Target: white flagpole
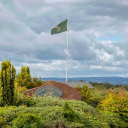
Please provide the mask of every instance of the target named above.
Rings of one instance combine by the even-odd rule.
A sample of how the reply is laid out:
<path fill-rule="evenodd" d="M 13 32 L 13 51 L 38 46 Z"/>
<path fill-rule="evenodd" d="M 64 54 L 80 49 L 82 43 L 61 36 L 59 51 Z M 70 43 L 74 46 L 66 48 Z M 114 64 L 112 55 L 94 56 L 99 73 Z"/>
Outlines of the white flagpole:
<path fill-rule="evenodd" d="M 67 26 L 67 63 L 66 76 L 66 82 L 68 82 L 68 66 L 69 54 L 69 17 L 68 15 Z"/>

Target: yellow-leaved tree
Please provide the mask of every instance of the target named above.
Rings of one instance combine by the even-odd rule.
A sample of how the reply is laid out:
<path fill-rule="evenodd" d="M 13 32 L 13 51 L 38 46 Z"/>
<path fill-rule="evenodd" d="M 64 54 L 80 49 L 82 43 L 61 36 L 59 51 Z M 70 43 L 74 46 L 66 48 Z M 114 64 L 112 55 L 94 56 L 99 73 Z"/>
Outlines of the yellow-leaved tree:
<path fill-rule="evenodd" d="M 116 93 L 112 90 L 110 90 L 110 92 L 108 96 L 106 96 L 106 98 L 100 102 L 97 108 L 101 110 L 109 111 L 111 112 L 118 113 L 121 117 L 121 118 L 127 122 L 128 122 L 128 94 L 126 90 L 123 91 L 125 92 Z"/>

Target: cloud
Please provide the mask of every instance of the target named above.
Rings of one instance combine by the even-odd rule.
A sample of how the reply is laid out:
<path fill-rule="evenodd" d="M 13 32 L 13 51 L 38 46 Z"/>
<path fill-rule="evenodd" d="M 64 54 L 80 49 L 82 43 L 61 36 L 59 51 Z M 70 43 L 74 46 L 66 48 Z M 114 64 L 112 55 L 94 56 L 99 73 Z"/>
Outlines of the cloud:
<path fill-rule="evenodd" d="M 32 76 L 51 77 L 65 77 L 66 63 L 67 38 L 67 34 L 66 32 L 59 34 L 53 35 L 51 36 L 50 32 L 53 27 L 62 21 L 66 19 L 68 15 L 70 15 L 69 24 L 69 30 L 70 28 L 69 37 L 69 77 L 80 76 L 107 76 L 120 75 L 127 74 L 128 57 L 127 48 L 127 43 L 128 39 L 127 37 L 128 27 L 127 16 L 126 12 L 128 11 L 127 4 L 126 0 L 121 1 L 111 0 L 106 1 L 94 0 L 73 0 L 67 1 L 51 0 L 53 1 L 45 0 L 37 0 L 39 1 L 31 0 L 17 0 L 19 1 L 13 0 L 9 1 L 5 0 L 1 0 L 0 5 L 0 58 L 0 62 L 7 60 L 11 60 L 12 64 L 16 66 L 18 73 L 22 65 L 29 65 L 31 69 Z"/>

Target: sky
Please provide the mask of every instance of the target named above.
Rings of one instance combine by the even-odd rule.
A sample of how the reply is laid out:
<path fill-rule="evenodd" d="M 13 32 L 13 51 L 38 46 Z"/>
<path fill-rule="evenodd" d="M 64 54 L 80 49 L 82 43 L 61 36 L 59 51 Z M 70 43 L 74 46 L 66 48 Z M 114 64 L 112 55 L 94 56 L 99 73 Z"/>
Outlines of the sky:
<path fill-rule="evenodd" d="M 59 34 L 51 35 L 51 29 L 58 24 L 63 21 L 69 16 L 69 64 L 68 77 L 108 77 L 115 76 L 128 77 L 128 35 L 128 1 L 126 0 L 0 0 L 0 63 L 3 61 L 10 60 L 12 65 L 16 68 L 17 74 L 20 72 L 22 66 L 30 66 L 31 76 L 34 77 L 66 77 L 66 70 L 67 48 L 67 31 Z"/>

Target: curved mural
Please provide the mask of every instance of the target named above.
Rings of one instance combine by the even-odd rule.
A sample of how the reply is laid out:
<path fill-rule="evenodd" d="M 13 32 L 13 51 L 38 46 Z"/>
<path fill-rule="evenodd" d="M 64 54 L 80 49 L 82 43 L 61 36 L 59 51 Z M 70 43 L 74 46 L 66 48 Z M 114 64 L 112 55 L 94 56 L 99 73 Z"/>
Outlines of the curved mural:
<path fill-rule="evenodd" d="M 42 87 L 36 90 L 35 93 L 36 96 L 50 96 L 61 97 L 63 95 L 63 91 L 58 88 L 50 86 L 44 86 L 46 87 Z"/>

